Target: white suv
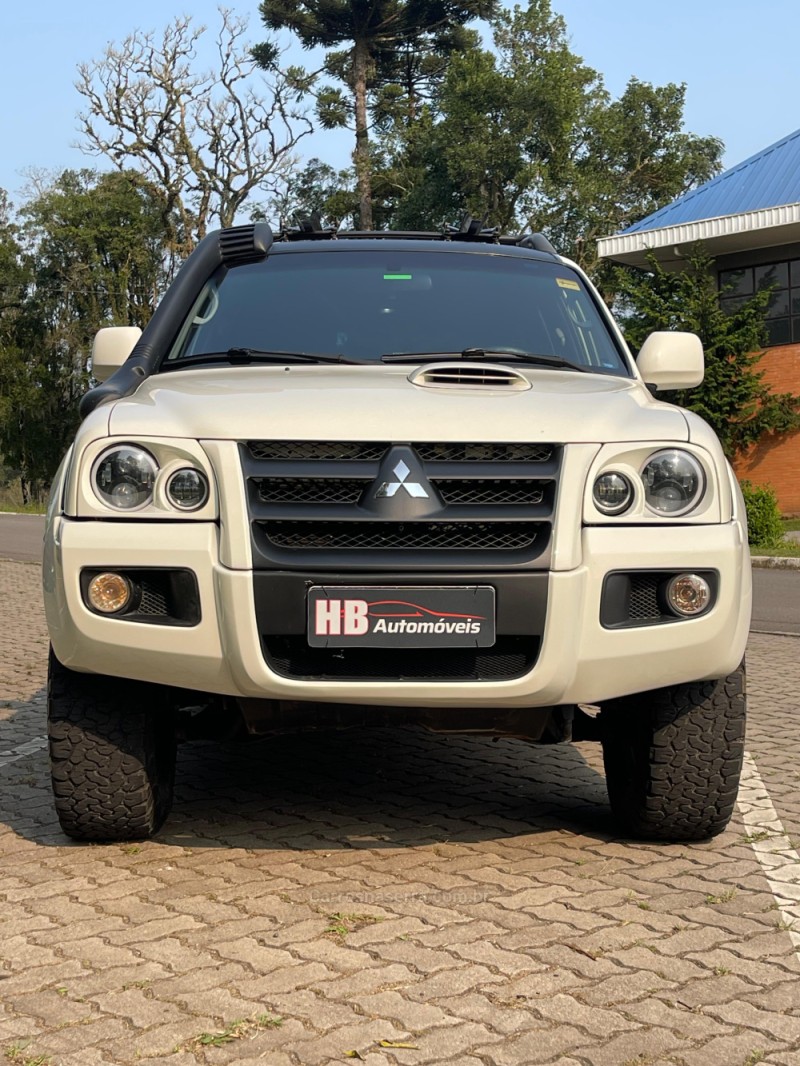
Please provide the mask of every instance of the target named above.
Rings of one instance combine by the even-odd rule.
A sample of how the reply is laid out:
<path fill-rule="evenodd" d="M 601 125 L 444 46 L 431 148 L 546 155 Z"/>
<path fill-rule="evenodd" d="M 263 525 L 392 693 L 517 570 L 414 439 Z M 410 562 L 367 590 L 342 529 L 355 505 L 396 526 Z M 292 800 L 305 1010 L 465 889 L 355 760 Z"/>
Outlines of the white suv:
<path fill-rule="evenodd" d="M 145 836 L 158 828 L 171 807 L 176 735 L 265 734 L 307 725 L 354 726 L 415 722 L 440 730 L 512 735 L 535 743 L 597 738 L 603 745 L 611 805 L 629 834 L 692 841 L 721 831 L 731 815 L 742 760 L 745 710 L 743 657 L 750 619 L 750 571 L 743 500 L 716 437 L 697 415 L 654 398 L 655 390 L 692 387 L 703 379 L 702 345 L 692 334 L 655 333 L 634 362 L 618 329 L 585 275 L 538 235 L 508 239 L 469 223 L 443 234 L 331 233 L 308 226 L 276 236 L 263 223 L 210 234 L 187 261 L 144 332 L 125 327 L 100 331 L 94 343 L 93 372 L 100 384 L 83 399 L 84 420 L 55 480 L 46 536 L 44 587 L 51 642 L 49 715 L 54 793 L 61 826 L 77 840 L 123 840 Z"/>

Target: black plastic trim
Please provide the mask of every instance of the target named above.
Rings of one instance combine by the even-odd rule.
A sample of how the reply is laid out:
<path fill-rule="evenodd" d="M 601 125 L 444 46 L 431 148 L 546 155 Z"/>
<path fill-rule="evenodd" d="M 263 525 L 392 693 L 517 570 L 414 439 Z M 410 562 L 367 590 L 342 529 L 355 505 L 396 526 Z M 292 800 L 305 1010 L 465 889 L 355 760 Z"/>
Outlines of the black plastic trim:
<path fill-rule="evenodd" d="M 426 569 L 442 573 L 468 568 L 483 573 L 511 568 L 540 571 L 550 567 L 552 529 L 563 453 L 561 444 L 548 445 L 553 451 L 544 461 L 473 460 L 447 461 L 421 459 L 414 443 L 382 444 L 382 457 L 374 460 L 256 460 L 247 444 L 240 442 L 240 454 L 246 486 L 255 570 L 326 570 L 406 573 Z M 401 525 L 417 524 L 423 542 L 426 524 L 489 523 L 500 528 L 503 524 L 530 523 L 537 536 L 532 544 L 515 547 L 472 548 L 462 547 L 440 548 L 421 546 L 394 548 L 287 547 L 271 541 L 266 528 L 273 522 L 293 522 L 317 524 L 322 535 L 334 523 Z M 368 478 L 376 488 L 382 478 L 391 480 L 394 466 L 400 456 L 429 483 L 429 497 L 417 501 L 400 494 L 394 501 L 380 501 L 368 481 L 363 495 L 357 503 L 267 503 L 262 500 L 259 489 L 261 478 Z M 465 481 L 534 479 L 542 485 L 543 502 L 532 504 L 445 503 L 437 491 L 436 482 L 444 477 Z"/>
<path fill-rule="evenodd" d="M 683 568 L 612 571 L 605 575 L 601 596 L 600 613 L 600 624 L 607 629 L 618 629 L 686 622 L 707 615 L 716 604 L 719 592 L 719 573 L 716 569 Z M 679 616 L 670 609 L 666 601 L 663 587 L 671 577 L 685 573 L 693 573 L 705 578 L 708 582 L 711 590 L 710 602 L 702 613 L 692 616 Z M 633 618 L 630 614 L 629 606 L 632 578 L 649 576 L 657 586 L 657 598 L 660 614 L 647 618 Z"/>
<path fill-rule="evenodd" d="M 262 636 L 292 636 L 306 634 L 306 599 L 308 589 L 314 585 L 380 587 L 476 585 L 475 571 L 462 571 L 432 574 L 418 570 L 403 573 L 401 579 L 396 571 L 362 573 L 357 571 L 332 569 L 295 572 L 285 571 L 253 571 L 254 603 L 258 628 Z M 549 589 L 549 573 L 503 573 L 495 571 L 481 574 L 479 584 L 494 587 L 496 598 L 496 631 L 498 635 L 520 635 L 543 636 L 546 618 Z"/>
<path fill-rule="evenodd" d="M 80 586 L 84 604 L 92 613 L 104 618 L 154 625 L 178 627 L 192 627 L 198 625 L 202 619 L 199 589 L 196 574 L 189 569 L 165 568 L 118 567 L 111 565 L 104 567 L 83 568 L 80 574 Z M 88 597 L 88 586 L 93 577 L 106 572 L 119 574 L 127 579 L 133 587 L 134 593 L 129 609 L 111 615 L 93 609 Z M 168 613 L 162 615 L 140 612 L 142 583 L 157 584 L 165 599 Z"/>

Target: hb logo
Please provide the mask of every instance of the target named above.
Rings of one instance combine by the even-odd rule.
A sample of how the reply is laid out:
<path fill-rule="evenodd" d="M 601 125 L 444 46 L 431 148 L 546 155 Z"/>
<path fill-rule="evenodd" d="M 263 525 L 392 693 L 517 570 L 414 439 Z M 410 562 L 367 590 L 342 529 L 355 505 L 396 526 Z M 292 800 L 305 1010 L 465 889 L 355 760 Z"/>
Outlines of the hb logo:
<path fill-rule="evenodd" d="M 319 599 L 315 605 L 315 632 L 317 636 L 360 636 L 369 632 L 368 603 L 363 600 Z"/>

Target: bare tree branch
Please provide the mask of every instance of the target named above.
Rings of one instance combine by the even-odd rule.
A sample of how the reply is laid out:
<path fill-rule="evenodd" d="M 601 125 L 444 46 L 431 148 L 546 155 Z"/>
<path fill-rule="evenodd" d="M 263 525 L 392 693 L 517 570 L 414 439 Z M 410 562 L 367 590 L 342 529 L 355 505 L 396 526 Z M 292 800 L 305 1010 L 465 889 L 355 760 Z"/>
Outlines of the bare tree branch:
<path fill-rule="evenodd" d="M 260 77 L 244 38 L 248 22 L 220 7 L 220 27 L 217 34 L 215 70 L 197 70 L 197 43 L 206 31 L 187 16 L 175 18 L 161 33 L 135 31 L 118 46 L 110 45 L 99 59 L 79 65 L 76 87 L 86 103 L 79 117 L 84 152 L 105 157 L 121 170 L 135 166 L 162 192 L 164 223 L 173 257 L 182 260 L 213 224 L 229 227 L 248 199 L 257 194 L 272 195 L 281 190 L 297 167 L 296 145 L 313 130 L 297 89 L 278 69 Z"/>

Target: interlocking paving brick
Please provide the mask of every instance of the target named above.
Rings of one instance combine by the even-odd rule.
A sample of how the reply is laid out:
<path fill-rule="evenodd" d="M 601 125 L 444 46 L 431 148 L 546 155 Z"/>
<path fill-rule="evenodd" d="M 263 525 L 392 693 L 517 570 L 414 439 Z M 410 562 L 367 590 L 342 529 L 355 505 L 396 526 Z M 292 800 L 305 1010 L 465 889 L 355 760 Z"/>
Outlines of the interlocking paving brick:
<path fill-rule="evenodd" d="M 357 1049 L 370 1066 L 533 1066 L 538 1063 L 566 1066 L 738 1066 L 762 1051 L 766 1066 L 800 1066 L 799 956 L 781 922 L 769 884 L 740 818 L 718 839 L 694 846 L 662 846 L 619 839 L 607 809 L 599 747 L 589 744 L 536 748 L 516 742 L 433 736 L 411 729 L 277 739 L 261 746 L 198 744 L 180 749 L 175 810 L 159 837 L 131 848 L 74 846 L 60 834 L 52 807 L 43 741 L 46 634 L 36 596 L 37 566 L 0 561 L 0 1049 L 28 1040 L 28 1056 L 49 1055 L 53 1066 L 127 1066 L 148 1060 L 173 1066 L 248 1066 L 324 1066 Z M 787 835 L 800 839 L 800 644 L 792 638 L 753 636 L 749 651 L 750 717 L 748 745 Z M 283 1019 L 279 1027 L 243 1036 L 219 1047 L 196 1044 L 198 1037 L 263 1013 Z M 777 866 L 776 888 L 789 907 L 800 904 L 799 886 Z M 346 915 L 349 932 L 329 933 L 333 914 Z M 380 1048 L 380 1040 L 411 1042 L 419 1050 Z"/>

